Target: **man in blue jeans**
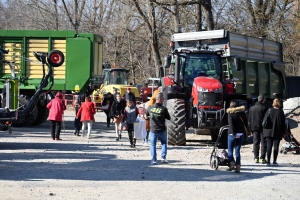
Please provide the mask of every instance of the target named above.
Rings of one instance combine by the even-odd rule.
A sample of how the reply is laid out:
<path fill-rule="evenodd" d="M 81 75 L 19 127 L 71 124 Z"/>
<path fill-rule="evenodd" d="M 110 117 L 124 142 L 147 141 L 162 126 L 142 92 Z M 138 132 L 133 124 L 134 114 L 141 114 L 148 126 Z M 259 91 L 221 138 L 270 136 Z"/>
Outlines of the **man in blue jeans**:
<path fill-rule="evenodd" d="M 161 142 L 162 146 L 162 150 L 161 155 L 162 163 L 167 164 L 168 164 L 168 162 L 166 158 L 167 152 L 167 135 L 166 131 L 165 120 L 170 120 L 170 116 L 168 111 L 167 108 L 162 105 L 164 100 L 163 95 L 163 93 L 158 93 L 156 97 L 156 103 L 152 106 L 148 107 L 147 111 L 146 112 L 146 119 L 150 118 L 150 142 L 151 144 L 150 149 L 151 155 L 152 161 L 151 159 L 151 164 L 155 165 L 157 161 L 156 146 L 157 137 Z"/>

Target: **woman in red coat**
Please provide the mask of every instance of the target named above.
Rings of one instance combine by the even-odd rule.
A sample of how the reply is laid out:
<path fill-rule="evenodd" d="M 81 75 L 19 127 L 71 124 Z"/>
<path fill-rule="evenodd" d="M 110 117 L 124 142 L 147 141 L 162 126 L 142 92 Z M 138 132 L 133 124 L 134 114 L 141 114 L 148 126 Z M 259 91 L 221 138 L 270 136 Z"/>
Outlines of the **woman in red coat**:
<path fill-rule="evenodd" d="M 89 96 L 85 98 L 85 102 L 82 103 L 80 108 L 76 116 L 76 118 L 79 118 L 81 116 L 80 122 L 81 120 L 82 124 L 82 135 L 84 138 L 85 131 L 87 125 L 88 129 L 87 137 L 89 140 L 91 133 L 92 127 L 92 123 L 95 121 L 94 116 L 95 112 L 94 105 L 91 101 L 91 99 Z"/>
<path fill-rule="evenodd" d="M 48 120 L 50 120 L 51 128 L 51 136 L 53 140 L 61 140 L 60 137 L 61 126 L 62 118 L 63 113 L 66 108 L 63 98 L 62 93 L 58 92 L 56 95 L 56 97 L 50 101 L 47 105 L 47 108 L 50 109 L 49 113 Z"/>

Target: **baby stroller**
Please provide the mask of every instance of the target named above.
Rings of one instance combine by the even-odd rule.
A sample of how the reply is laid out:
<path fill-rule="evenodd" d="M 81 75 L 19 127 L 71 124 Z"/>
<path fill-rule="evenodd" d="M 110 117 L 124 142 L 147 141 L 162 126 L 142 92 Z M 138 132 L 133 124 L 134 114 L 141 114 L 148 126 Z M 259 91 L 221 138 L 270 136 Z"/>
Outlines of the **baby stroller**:
<path fill-rule="evenodd" d="M 287 152 L 294 151 L 298 154 L 300 153 L 300 144 L 293 136 L 289 130 L 286 130 L 284 136 L 283 134 L 283 138 L 286 142 L 286 143 L 282 145 L 282 147 L 280 151 L 280 153 L 287 154 Z"/>
<path fill-rule="evenodd" d="M 210 167 L 213 169 L 217 170 L 218 168 L 218 166 L 229 166 L 228 154 L 226 150 L 228 147 L 228 137 L 227 133 L 229 128 L 229 125 L 227 125 L 220 128 L 217 140 L 215 143 L 213 150 L 210 157 Z M 221 150 L 222 149 L 224 150 Z"/>

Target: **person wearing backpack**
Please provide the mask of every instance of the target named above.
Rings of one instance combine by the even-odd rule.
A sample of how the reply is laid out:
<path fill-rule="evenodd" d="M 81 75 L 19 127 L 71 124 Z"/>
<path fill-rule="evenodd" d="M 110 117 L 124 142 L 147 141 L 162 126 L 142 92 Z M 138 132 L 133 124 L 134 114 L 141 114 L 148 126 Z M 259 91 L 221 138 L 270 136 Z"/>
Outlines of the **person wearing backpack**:
<path fill-rule="evenodd" d="M 259 163 L 259 159 L 260 157 L 261 161 L 262 164 L 266 164 L 266 159 L 265 161 L 267 146 L 267 141 L 265 137 L 264 139 L 263 133 L 263 129 L 262 124 L 264 116 L 268 109 L 264 104 L 265 100 L 265 96 L 261 93 L 258 97 L 258 101 L 249 109 L 248 121 L 248 125 L 251 132 L 253 136 L 253 147 L 254 159 L 255 163 Z M 259 158 L 259 151 L 261 148 L 261 155 Z"/>

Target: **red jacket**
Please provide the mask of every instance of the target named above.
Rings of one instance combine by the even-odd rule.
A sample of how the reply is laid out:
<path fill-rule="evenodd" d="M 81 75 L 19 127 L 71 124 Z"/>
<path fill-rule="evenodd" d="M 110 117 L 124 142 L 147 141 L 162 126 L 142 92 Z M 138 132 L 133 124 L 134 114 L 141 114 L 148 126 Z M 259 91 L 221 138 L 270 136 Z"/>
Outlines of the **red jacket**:
<path fill-rule="evenodd" d="M 82 103 L 80 108 L 78 112 L 76 117 L 79 118 L 80 116 L 81 121 L 92 120 L 94 121 L 94 114 L 96 113 L 95 111 L 93 102 L 87 101 L 86 101 Z"/>
<path fill-rule="evenodd" d="M 62 95 L 61 93 L 57 93 L 55 98 L 50 101 L 47 105 L 47 108 L 50 109 L 49 113 L 48 120 L 52 120 L 61 122 L 62 120 L 62 116 L 65 109 L 66 111 L 66 107 L 62 99 Z"/>

